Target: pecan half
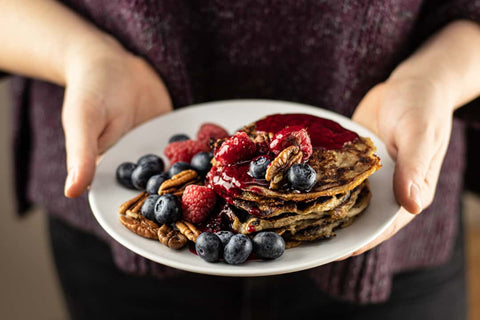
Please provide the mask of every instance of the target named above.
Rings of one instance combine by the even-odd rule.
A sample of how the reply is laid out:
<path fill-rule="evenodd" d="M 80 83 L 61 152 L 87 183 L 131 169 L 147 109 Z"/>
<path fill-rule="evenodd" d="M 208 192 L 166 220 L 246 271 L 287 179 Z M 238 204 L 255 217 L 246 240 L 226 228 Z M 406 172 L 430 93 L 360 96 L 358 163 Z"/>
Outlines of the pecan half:
<path fill-rule="evenodd" d="M 271 162 L 266 171 L 265 179 L 270 182 L 269 189 L 278 189 L 283 181 L 285 174 L 292 165 L 301 163 L 302 158 L 303 154 L 297 146 L 289 146 L 277 155 L 277 157 Z"/>
<path fill-rule="evenodd" d="M 160 187 L 158 193 L 160 195 L 167 194 L 182 195 L 184 190 L 187 185 L 194 184 L 200 182 L 200 178 L 197 172 L 193 170 L 185 170 L 175 175 L 171 178 L 163 182 Z"/>
<path fill-rule="evenodd" d="M 135 219 L 139 219 L 142 215 L 137 212 L 133 212 L 132 210 L 127 210 L 125 214 L 125 216 Z"/>
<path fill-rule="evenodd" d="M 140 209 L 143 204 L 143 203 L 148 196 L 148 193 L 144 192 L 142 192 L 133 198 L 125 202 L 120 206 L 119 211 L 120 214 L 125 214 L 127 210 L 131 210 L 137 206 L 137 204 L 141 202 L 141 203 L 138 210 L 140 210 Z"/>
<path fill-rule="evenodd" d="M 188 240 L 183 234 L 176 230 L 174 230 L 167 225 L 165 224 L 158 229 L 157 233 L 159 241 L 163 244 L 170 248 L 175 249 L 181 249 L 187 244 Z"/>
<path fill-rule="evenodd" d="M 188 238 L 188 240 L 193 241 L 191 242 L 196 242 L 197 237 L 201 234 L 201 231 L 197 228 L 192 223 L 185 221 L 181 220 L 183 221 L 178 221 L 176 222 L 176 226 L 182 234 Z"/>
<path fill-rule="evenodd" d="M 152 221 L 149 220 L 140 215 L 139 218 L 132 218 L 124 215 L 120 215 L 120 221 L 123 225 L 136 234 L 146 238 L 153 239 L 158 239 L 157 233 L 159 229 L 158 225 Z"/>

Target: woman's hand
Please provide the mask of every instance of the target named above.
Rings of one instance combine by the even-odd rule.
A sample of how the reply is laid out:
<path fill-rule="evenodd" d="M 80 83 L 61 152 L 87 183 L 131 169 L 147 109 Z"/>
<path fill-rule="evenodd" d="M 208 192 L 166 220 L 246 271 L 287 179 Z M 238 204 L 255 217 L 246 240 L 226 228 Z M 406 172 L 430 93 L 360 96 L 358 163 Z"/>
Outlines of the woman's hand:
<path fill-rule="evenodd" d="M 415 53 L 400 64 L 385 83 L 380 84 L 371 89 L 360 103 L 353 116 L 354 120 L 371 129 L 386 143 L 389 153 L 396 162 L 393 190 L 402 208 L 391 226 L 372 242 L 352 254 L 357 255 L 371 249 L 394 235 L 414 218 L 414 216 L 430 205 L 433 199 L 440 170 L 447 148 L 451 131 L 453 111 L 480 95 L 480 26 L 472 21 L 460 20 L 451 23 L 435 34 L 418 49 Z"/>
<path fill-rule="evenodd" d="M 83 193 L 93 178 L 97 157 L 116 142 L 124 134 L 141 123 L 172 109 L 172 104 L 166 88 L 162 81 L 149 64 L 142 59 L 127 52 L 113 39 L 106 38 L 103 44 L 94 46 L 87 44 L 77 50 L 68 62 L 66 70 L 66 89 L 64 101 L 62 118 L 66 141 L 67 163 L 68 174 L 65 185 L 65 196 L 70 197 L 76 197 Z"/>
<path fill-rule="evenodd" d="M 377 238 L 366 246 L 356 251 L 351 255 L 358 255 L 376 246 L 391 237 L 412 220 L 414 216 L 430 205 L 433 199 L 442 163 L 448 146 L 452 124 L 453 104 L 448 96 L 432 83 L 423 79 L 402 79 L 394 78 L 376 86 L 369 91 L 357 108 L 353 116 L 354 120 L 376 133 L 386 144 L 389 154 L 396 162 L 394 177 L 393 190 L 402 209 L 390 227 Z"/>

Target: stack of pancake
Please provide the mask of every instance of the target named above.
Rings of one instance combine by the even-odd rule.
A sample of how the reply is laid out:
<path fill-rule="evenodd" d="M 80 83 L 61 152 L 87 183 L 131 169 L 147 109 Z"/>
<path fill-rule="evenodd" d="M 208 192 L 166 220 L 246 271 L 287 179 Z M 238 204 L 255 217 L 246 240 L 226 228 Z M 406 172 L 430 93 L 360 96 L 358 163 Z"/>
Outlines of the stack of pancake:
<path fill-rule="evenodd" d="M 253 234 L 260 231 L 272 231 L 282 236 L 289 247 L 297 246 L 303 242 L 329 238 L 335 235 L 335 229 L 350 225 L 356 216 L 368 206 L 371 196 L 367 178 L 381 167 L 380 160 L 374 153 L 376 149 L 371 140 L 360 136 L 353 132 L 345 129 L 333 121 L 306 115 L 273 115 L 246 126 L 242 129 L 254 141 L 268 145 L 278 131 L 286 127 L 303 125 L 312 138 L 313 152 L 305 162 L 315 170 L 317 177 L 315 185 L 308 191 L 291 190 L 286 182 L 279 188 L 272 189 L 266 181 L 248 177 L 248 162 L 221 165 L 213 159 L 213 167 L 208 176 L 208 182 L 218 194 L 226 200 L 230 207 L 227 213 L 234 231 L 244 234 Z M 265 123 L 276 124 L 266 126 Z"/>

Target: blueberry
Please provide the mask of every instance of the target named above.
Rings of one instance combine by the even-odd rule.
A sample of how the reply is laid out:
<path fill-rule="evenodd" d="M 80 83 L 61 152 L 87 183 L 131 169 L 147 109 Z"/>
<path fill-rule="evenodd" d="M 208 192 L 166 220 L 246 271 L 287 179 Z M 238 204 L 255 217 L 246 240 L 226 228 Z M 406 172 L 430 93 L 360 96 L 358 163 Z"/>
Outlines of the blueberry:
<path fill-rule="evenodd" d="M 196 252 L 200 257 L 208 262 L 218 262 L 220 258 L 222 251 L 222 243 L 219 237 L 217 237 L 214 233 L 208 232 L 203 232 L 198 236 L 195 244 Z"/>
<path fill-rule="evenodd" d="M 215 233 L 220 239 L 222 243 L 223 247 L 224 246 L 228 243 L 230 239 L 234 234 L 233 232 L 229 231 L 219 231 Z"/>
<path fill-rule="evenodd" d="M 146 218 L 150 220 L 155 221 L 155 215 L 154 213 L 155 209 L 155 205 L 159 197 L 159 195 L 153 194 L 155 195 L 150 195 L 145 201 L 141 208 L 141 214 Z"/>
<path fill-rule="evenodd" d="M 300 190 L 308 190 L 312 188 L 315 184 L 317 178 L 316 173 L 312 167 L 307 164 L 296 164 L 291 166 L 287 173 L 287 179 L 293 189 Z"/>
<path fill-rule="evenodd" d="M 275 259 L 279 257 L 284 253 L 285 249 L 285 242 L 283 238 L 277 234 L 273 232 L 261 232 L 254 236 L 252 241 L 253 245 L 253 250 L 257 257 L 263 259 Z"/>
<path fill-rule="evenodd" d="M 211 162 L 210 162 L 213 157 L 213 154 L 209 152 L 200 152 L 193 156 L 193 157 L 191 161 L 191 165 L 198 173 L 202 175 L 206 175 L 212 166 Z"/>
<path fill-rule="evenodd" d="M 155 220 L 161 225 L 163 224 L 175 222 L 182 218 L 182 213 L 181 204 L 175 195 L 171 194 L 166 194 L 159 197 L 155 204 L 154 212 L 155 216 Z"/>
<path fill-rule="evenodd" d="M 164 172 L 157 175 L 150 177 L 146 185 L 146 191 L 150 194 L 157 194 L 160 186 L 164 181 L 169 179 L 169 176 L 167 172 Z"/>
<path fill-rule="evenodd" d="M 261 156 L 254 158 L 250 163 L 249 170 L 248 172 L 251 177 L 258 179 L 265 179 L 265 176 L 268 165 L 271 163 L 271 160 L 265 156 Z"/>
<path fill-rule="evenodd" d="M 163 168 L 156 162 L 144 162 L 136 167 L 136 169 L 132 172 L 132 176 L 131 180 L 134 187 L 140 190 L 144 190 L 146 186 L 148 179 L 152 176 L 161 173 Z"/>
<path fill-rule="evenodd" d="M 162 159 L 156 155 L 152 154 L 148 154 L 139 158 L 137 162 L 137 165 L 141 165 L 141 164 L 149 162 L 155 163 L 162 169 L 159 171 L 163 171 L 165 166 L 164 163 L 163 159 Z"/>
<path fill-rule="evenodd" d="M 178 134 L 171 136 L 168 142 L 169 143 L 177 142 L 181 141 L 190 140 L 190 137 L 188 135 L 184 134 Z"/>
<path fill-rule="evenodd" d="M 172 177 L 177 174 L 185 170 L 192 169 L 192 168 L 189 163 L 183 162 L 177 162 L 173 164 L 168 171 L 169 176 Z"/>
<path fill-rule="evenodd" d="M 252 251 L 252 243 L 248 236 L 241 234 L 236 235 L 232 236 L 227 244 L 224 248 L 224 260 L 229 264 L 240 264 L 246 261 Z"/>
<path fill-rule="evenodd" d="M 116 174 L 116 178 L 119 183 L 126 188 L 135 189 L 134 185 L 132 183 L 131 176 L 132 178 L 132 173 L 135 169 L 138 166 L 135 164 L 130 162 L 126 162 L 121 164 L 117 167 Z"/>
<path fill-rule="evenodd" d="M 222 242 L 219 237 L 217 237 L 214 233 L 208 232 L 203 232 L 197 237 L 197 241 L 195 243 L 195 250 L 200 258 L 206 261 L 211 262 L 218 262 L 222 254 L 223 249 L 222 248 Z"/>

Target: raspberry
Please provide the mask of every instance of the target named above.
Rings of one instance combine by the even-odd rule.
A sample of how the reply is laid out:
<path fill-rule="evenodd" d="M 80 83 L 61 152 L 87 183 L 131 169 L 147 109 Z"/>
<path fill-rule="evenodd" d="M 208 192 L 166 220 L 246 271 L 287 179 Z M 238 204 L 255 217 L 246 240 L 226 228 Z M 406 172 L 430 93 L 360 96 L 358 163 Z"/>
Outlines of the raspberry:
<path fill-rule="evenodd" d="M 284 129 L 276 133 L 270 144 L 270 149 L 273 153 L 277 155 L 283 150 L 288 147 L 293 145 L 298 146 L 303 153 L 303 161 L 305 161 L 313 154 L 312 145 L 310 137 L 307 131 L 304 127 L 300 126 L 291 126 Z"/>
<path fill-rule="evenodd" d="M 182 198 L 182 202 L 183 218 L 187 221 L 194 223 L 198 223 L 206 220 L 208 216 L 211 212 L 215 206 L 216 201 L 217 197 L 213 190 L 205 186 L 193 185 L 188 185 L 185 189 Z"/>
<path fill-rule="evenodd" d="M 202 151 L 208 151 L 208 147 L 203 143 L 193 140 L 187 140 L 175 142 L 168 144 L 164 151 L 165 155 L 169 158 L 171 164 L 182 161 L 189 163 L 194 155 Z"/>
<path fill-rule="evenodd" d="M 218 139 L 225 138 L 229 136 L 229 133 L 223 128 L 215 124 L 211 123 L 205 123 L 203 124 L 202 124 L 198 132 L 197 133 L 197 140 L 202 142 L 206 144 L 208 144 L 210 139 L 216 140 Z"/>
<path fill-rule="evenodd" d="M 249 137 L 245 132 L 238 132 L 228 139 L 216 150 L 215 155 L 215 160 L 221 165 L 225 165 L 234 164 L 244 160 L 249 160 L 253 158 L 257 153 L 257 149 L 256 145 Z"/>

